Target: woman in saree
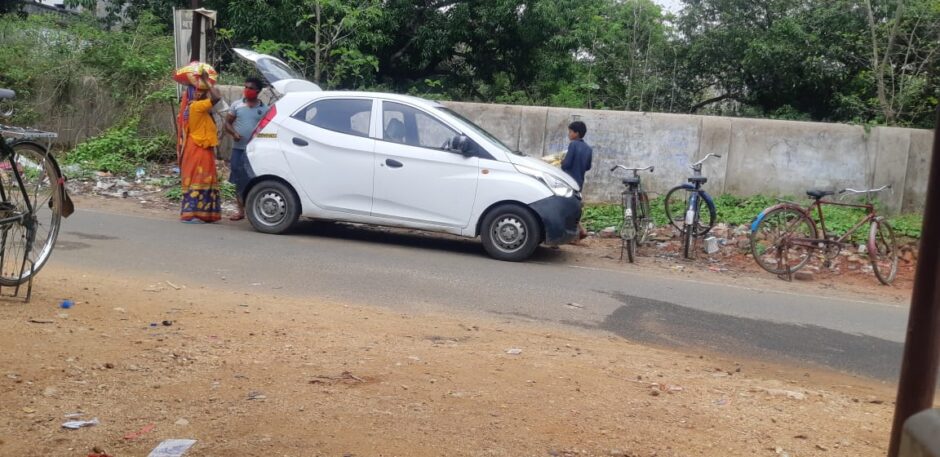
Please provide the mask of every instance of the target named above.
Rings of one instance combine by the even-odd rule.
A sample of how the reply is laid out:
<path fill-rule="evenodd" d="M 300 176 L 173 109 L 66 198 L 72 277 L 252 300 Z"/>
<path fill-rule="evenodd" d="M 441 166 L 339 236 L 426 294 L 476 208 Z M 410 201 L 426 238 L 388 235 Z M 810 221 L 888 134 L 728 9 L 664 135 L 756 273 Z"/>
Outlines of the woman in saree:
<path fill-rule="evenodd" d="M 205 91 L 189 87 L 183 97 L 179 116 L 177 120 L 179 128 L 178 147 L 177 151 L 180 168 L 182 191 L 181 213 L 180 218 L 183 222 L 197 223 L 201 221 L 207 223 L 217 222 L 221 217 L 221 196 L 216 167 L 214 150 L 218 143 L 217 129 L 212 114 L 213 107 L 221 98 L 220 92 L 214 86 Z"/>

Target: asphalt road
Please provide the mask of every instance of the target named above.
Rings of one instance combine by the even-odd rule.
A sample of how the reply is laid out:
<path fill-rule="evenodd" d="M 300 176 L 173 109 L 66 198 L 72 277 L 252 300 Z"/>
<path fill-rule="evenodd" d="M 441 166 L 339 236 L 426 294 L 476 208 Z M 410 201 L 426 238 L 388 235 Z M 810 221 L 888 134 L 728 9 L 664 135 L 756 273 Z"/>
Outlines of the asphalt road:
<path fill-rule="evenodd" d="M 701 348 L 708 351 L 780 361 L 815 364 L 886 380 L 896 380 L 907 319 L 907 307 L 885 304 L 766 291 L 659 276 L 654 273 L 582 268 L 566 264 L 553 249 L 540 249 L 532 263 L 497 262 L 484 256 L 479 242 L 377 232 L 344 225 L 302 223 L 292 235 L 276 236 L 254 232 L 248 224 L 198 225 L 85 210 L 65 220 L 51 263 L 156 276 L 157 280 L 168 279 L 259 293 L 285 294 L 383 306 L 407 312 L 436 311 L 507 315 L 607 331 L 634 341 L 668 347 Z"/>

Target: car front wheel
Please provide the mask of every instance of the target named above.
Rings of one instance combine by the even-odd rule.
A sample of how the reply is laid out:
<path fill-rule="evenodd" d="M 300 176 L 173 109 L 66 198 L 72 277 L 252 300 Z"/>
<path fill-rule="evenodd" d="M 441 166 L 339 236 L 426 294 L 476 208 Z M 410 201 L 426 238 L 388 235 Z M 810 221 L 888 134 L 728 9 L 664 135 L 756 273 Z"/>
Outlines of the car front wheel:
<path fill-rule="evenodd" d="M 517 262 L 525 260 L 533 254 L 541 240 L 539 222 L 530 210 L 518 205 L 509 204 L 498 207 L 488 213 L 483 222 L 481 237 L 484 248 L 491 257 L 500 260 Z"/>
<path fill-rule="evenodd" d="M 257 230 L 264 233 L 280 234 L 289 230 L 298 219 L 300 211 L 300 204 L 294 192 L 282 182 L 272 180 L 259 183 L 251 189 L 246 200 L 246 212 L 251 225 Z"/>

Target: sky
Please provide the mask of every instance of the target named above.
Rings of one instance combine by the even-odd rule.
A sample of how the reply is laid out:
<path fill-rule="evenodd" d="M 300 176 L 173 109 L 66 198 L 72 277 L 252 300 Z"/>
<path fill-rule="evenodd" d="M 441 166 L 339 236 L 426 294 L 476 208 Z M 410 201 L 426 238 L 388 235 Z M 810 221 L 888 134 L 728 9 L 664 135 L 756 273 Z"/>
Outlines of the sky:
<path fill-rule="evenodd" d="M 654 2 L 664 7 L 664 9 L 668 10 L 672 12 L 677 12 L 681 8 L 681 4 L 680 0 L 654 0 Z"/>

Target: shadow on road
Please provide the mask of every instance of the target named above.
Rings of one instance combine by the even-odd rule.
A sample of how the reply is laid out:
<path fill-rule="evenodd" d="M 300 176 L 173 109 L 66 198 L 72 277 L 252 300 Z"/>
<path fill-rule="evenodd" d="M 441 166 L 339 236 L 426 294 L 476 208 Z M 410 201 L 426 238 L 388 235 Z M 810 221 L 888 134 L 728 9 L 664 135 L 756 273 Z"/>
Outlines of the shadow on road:
<path fill-rule="evenodd" d="M 897 381 L 903 344 L 864 335 L 851 334 L 816 326 L 769 322 L 702 311 L 680 306 L 672 303 L 615 293 L 610 295 L 625 304 L 607 317 L 600 327 L 630 340 L 668 347 L 700 347 L 709 351 L 760 358 L 767 360 L 785 360 L 814 363 L 841 371 L 859 374 L 889 381 Z"/>
<path fill-rule="evenodd" d="M 442 251 L 460 254 L 486 257 L 487 255 L 478 238 L 472 239 L 437 233 L 425 232 L 414 230 L 378 227 L 355 224 L 302 220 L 293 228 L 292 233 L 296 235 L 309 236 L 340 240 L 365 242 L 422 249 L 432 251 Z M 558 250 L 540 246 L 531 258 L 532 261 L 550 262 L 563 260 L 564 255 Z"/>

